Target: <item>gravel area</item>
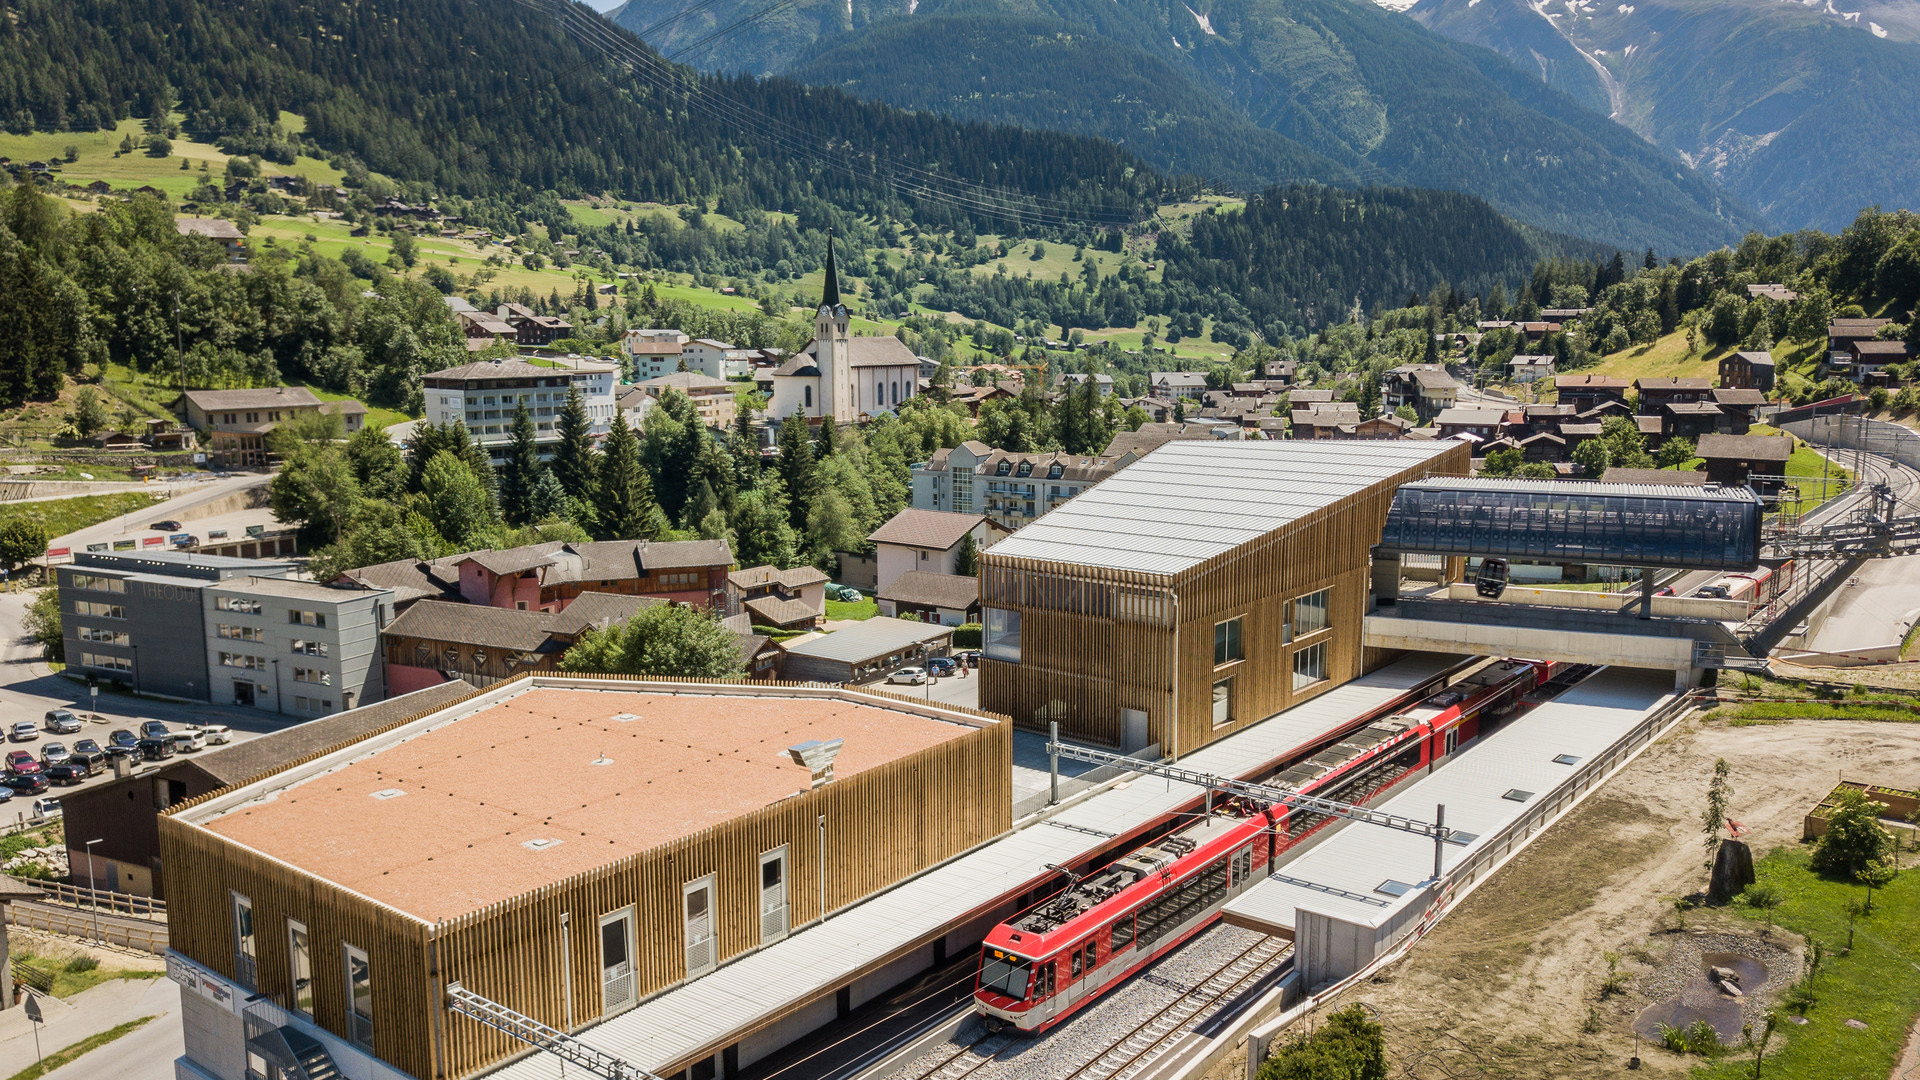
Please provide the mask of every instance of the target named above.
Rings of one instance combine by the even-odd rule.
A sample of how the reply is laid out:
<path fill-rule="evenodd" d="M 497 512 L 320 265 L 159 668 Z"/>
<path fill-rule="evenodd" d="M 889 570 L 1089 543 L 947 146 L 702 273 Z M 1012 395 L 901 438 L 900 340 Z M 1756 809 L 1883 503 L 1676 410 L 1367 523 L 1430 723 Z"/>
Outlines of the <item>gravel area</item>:
<path fill-rule="evenodd" d="M 1034 1037 L 1019 1037 L 991 1062 L 970 1075 L 997 1080 L 1049 1080 L 1068 1075 L 1110 1048 L 1113 1044 L 1263 938 L 1258 932 L 1218 923 L 1051 1030 Z M 984 1034 L 978 1017 L 960 1026 L 953 1039 L 941 1043 L 893 1074 L 888 1080 L 917 1080 Z"/>
<path fill-rule="evenodd" d="M 1644 1017 L 1676 1004 L 1691 1008 L 1733 1003 L 1706 976 L 1706 959 L 1711 953 L 1747 958 L 1764 965 L 1768 976 L 1760 986 L 1741 985 L 1744 996 L 1737 999 L 1740 1024 L 1731 1024 L 1733 1032 L 1722 1031 L 1723 1040 L 1737 1035 L 1741 1024 L 1763 1026 L 1767 1009 L 1800 977 L 1803 959 L 1799 951 L 1754 935 L 1714 932 L 1672 936 L 1666 955 L 1653 970 L 1636 981 L 1634 989 L 1654 1002 Z"/>

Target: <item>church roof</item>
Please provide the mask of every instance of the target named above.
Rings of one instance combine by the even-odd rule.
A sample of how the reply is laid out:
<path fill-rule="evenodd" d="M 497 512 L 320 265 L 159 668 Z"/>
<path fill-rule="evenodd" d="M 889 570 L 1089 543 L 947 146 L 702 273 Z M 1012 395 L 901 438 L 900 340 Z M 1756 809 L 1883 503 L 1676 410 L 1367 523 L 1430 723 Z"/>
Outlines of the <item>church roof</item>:
<path fill-rule="evenodd" d="M 884 367 L 918 367 L 918 357 L 897 338 L 890 336 L 856 336 L 846 339 L 847 365 L 851 368 Z M 774 371 L 775 376 L 816 376 L 820 374 L 817 352 L 819 342 L 817 338 L 803 351 Z"/>
<path fill-rule="evenodd" d="M 824 284 L 821 306 L 828 307 L 835 307 L 841 304 L 837 271 L 834 254 L 833 236 L 830 230 L 828 236 Z"/>

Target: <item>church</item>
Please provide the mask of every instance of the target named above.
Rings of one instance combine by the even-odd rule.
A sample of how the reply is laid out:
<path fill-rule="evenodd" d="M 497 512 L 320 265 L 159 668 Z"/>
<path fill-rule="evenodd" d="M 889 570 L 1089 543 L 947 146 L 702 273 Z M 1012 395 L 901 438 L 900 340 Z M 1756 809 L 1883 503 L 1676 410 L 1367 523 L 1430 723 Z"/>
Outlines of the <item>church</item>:
<path fill-rule="evenodd" d="M 775 371 L 768 417 L 777 424 L 797 414 L 812 424 L 829 415 L 839 424 L 855 423 L 895 409 L 918 392 L 919 360 L 900 340 L 891 336 L 850 336 L 850 314 L 840 298 L 832 240 L 829 236 L 823 297 L 816 313 L 815 339 L 801 352 Z"/>

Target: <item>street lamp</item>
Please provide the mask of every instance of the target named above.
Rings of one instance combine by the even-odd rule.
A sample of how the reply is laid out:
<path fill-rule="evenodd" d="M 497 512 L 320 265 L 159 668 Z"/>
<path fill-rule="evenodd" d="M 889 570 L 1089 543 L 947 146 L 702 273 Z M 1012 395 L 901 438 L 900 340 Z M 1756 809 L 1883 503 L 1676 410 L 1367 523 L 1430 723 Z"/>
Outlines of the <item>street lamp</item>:
<path fill-rule="evenodd" d="M 94 845 L 100 843 L 103 839 L 96 839 L 85 842 L 84 847 L 88 862 L 90 903 L 92 910 L 93 923 L 96 940 L 105 941 L 100 935 L 98 919 L 98 886 L 93 855 L 91 850 Z"/>

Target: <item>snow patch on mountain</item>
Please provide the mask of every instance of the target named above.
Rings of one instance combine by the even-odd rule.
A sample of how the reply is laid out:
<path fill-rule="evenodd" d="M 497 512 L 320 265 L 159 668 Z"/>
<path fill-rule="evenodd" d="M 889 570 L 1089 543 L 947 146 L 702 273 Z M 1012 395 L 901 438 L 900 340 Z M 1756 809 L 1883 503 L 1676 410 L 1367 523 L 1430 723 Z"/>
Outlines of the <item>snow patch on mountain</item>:
<path fill-rule="evenodd" d="M 1195 11 L 1191 6 L 1183 5 L 1202 30 L 1209 36 L 1218 36 L 1211 24 L 1209 18 Z"/>

